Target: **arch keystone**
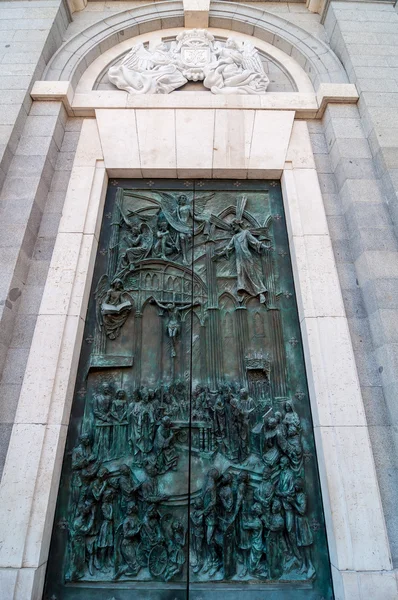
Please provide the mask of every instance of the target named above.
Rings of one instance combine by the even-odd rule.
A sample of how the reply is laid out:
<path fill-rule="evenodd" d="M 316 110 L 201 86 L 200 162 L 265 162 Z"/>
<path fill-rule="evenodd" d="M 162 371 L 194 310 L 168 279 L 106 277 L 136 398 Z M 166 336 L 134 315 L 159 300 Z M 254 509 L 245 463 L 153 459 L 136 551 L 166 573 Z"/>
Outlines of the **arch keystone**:
<path fill-rule="evenodd" d="M 183 0 L 184 20 L 184 26 L 187 28 L 207 28 L 209 24 L 209 20 L 210 0 Z"/>

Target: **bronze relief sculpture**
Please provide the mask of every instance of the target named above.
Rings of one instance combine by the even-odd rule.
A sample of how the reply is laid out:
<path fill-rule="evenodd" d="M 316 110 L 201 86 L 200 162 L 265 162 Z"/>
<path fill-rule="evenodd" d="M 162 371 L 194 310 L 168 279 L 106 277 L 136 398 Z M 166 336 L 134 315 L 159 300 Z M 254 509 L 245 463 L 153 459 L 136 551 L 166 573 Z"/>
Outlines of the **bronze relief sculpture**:
<path fill-rule="evenodd" d="M 48 573 L 46 589 L 58 598 L 91 600 L 98 591 L 111 589 L 117 599 L 179 600 L 221 593 L 229 599 L 277 598 L 332 598 L 327 552 L 307 393 L 295 391 L 306 388 L 302 351 L 288 341 L 299 336 L 290 265 L 278 251 L 287 248 L 286 232 L 279 216 L 282 209 L 279 188 L 267 182 L 164 182 L 157 190 L 135 180 L 111 185 L 107 200 L 110 218 L 103 228 L 100 247 L 107 251 L 98 255 L 86 329 L 95 341 L 83 347 L 57 511 L 62 528 L 54 528 L 52 554 L 54 576 Z"/>

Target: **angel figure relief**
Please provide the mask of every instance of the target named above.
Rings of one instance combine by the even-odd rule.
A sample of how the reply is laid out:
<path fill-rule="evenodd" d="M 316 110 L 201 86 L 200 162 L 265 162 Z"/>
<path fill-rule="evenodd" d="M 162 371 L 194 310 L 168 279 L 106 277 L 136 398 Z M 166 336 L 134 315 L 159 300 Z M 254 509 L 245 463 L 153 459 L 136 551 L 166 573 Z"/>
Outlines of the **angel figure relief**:
<path fill-rule="evenodd" d="M 121 204 L 118 205 L 122 220 L 122 223 L 127 230 L 126 234 L 122 238 L 119 248 L 119 260 L 117 272 L 115 277 L 124 280 L 127 274 L 135 269 L 137 263 L 148 256 L 152 248 L 154 242 L 153 227 L 154 216 L 140 215 L 135 212 L 130 212 L 126 215 L 123 210 Z"/>
<path fill-rule="evenodd" d="M 125 323 L 133 307 L 133 300 L 130 294 L 124 288 L 123 281 L 119 278 L 115 278 L 110 284 L 108 275 L 104 274 L 99 281 L 95 293 L 97 321 L 100 329 L 104 328 L 106 335 L 112 340 L 116 339 L 119 335 L 121 329 Z"/>
<path fill-rule="evenodd" d="M 223 47 L 219 42 L 215 44 L 215 51 L 216 59 L 204 68 L 205 78 L 203 84 L 215 94 L 264 94 L 269 83 L 269 79 L 266 75 L 261 61 L 257 51 L 253 45 L 247 42 L 242 45 L 235 39 L 230 36 Z"/>
<path fill-rule="evenodd" d="M 209 216 L 204 215 L 204 208 L 208 200 L 213 197 L 214 193 L 206 194 L 194 201 L 185 194 L 181 194 L 176 198 L 174 194 L 166 192 L 159 192 L 154 190 L 151 194 L 159 196 L 159 212 L 147 223 L 154 229 L 154 240 L 152 250 L 152 255 L 166 260 L 175 259 L 180 256 L 184 265 L 190 264 L 189 250 L 192 244 L 192 237 L 201 232 L 208 237 L 211 231 L 211 225 L 209 221 Z M 147 217 L 141 215 L 142 220 Z"/>
<path fill-rule="evenodd" d="M 122 61 L 119 65 L 111 67 L 108 72 L 109 81 L 119 88 L 127 91 L 132 94 L 167 94 L 187 83 L 187 79 L 183 76 L 179 62 L 178 56 L 175 54 L 174 45 L 169 48 L 163 41 L 155 48 L 153 52 L 149 52 L 142 43 L 134 45 L 131 50 Z"/>
<path fill-rule="evenodd" d="M 189 264 L 188 256 L 189 244 L 192 237 L 192 233 L 197 234 L 203 230 L 204 235 L 208 237 L 210 232 L 210 225 L 207 217 L 194 211 L 194 207 L 185 194 L 181 194 L 178 198 L 176 207 L 174 211 L 174 226 L 178 232 L 177 237 L 177 248 L 182 252 L 182 260 L 184 264 Z M 200 224 L 198 228 L 197 227 L 193 233 L 189 223 L 190 220 Z M 214 196 L 214 194 L 211 194 L 201 199 L 202 203 Z"/>
<path fill-rule="evenodd" d="M 268 229 L 271 217 L 268 218 L 263 227 L 253 228 L 245 228 L 243 217 L 244 209 L 246 204 L 247 198 L 243 196 L 237 201 L 236 216 L 230 223 L 212 215 L 211 220 L 215 226 L 229 232 L 233 235 L 228 242 L 215 251 L 213 260 L 218 260 L 224 257 L 228 259 L 233 252 L 234 254 L 237 277 L 237 294 L 245 292 L 251 296 L 258 296 L 261 303 L 265 304 L 268 291 L 266 285 L 260 262 L 255 257 L 253 250 L 259 254 L 263 251 L 271 247 L 271 241 L 268 237 Z M 265 243 L 259 239 L 259 236 L 268 243 Z"/>

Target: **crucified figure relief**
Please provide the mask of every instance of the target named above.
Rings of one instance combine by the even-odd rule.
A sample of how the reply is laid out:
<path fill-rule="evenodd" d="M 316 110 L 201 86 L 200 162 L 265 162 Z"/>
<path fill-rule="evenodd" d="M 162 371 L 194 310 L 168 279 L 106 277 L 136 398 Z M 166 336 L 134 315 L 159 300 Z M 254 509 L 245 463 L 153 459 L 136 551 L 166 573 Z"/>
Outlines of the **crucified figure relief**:
<path fill-rule="evenodd" d="M 167 332 L 171 342 L 171 357 L 175 359 L 176 353 L 176 340 L 180 333 L 182 320 L 181 315 L 184 310 L 188 310 L 200 304 L 198 303 L 184 304 L 173 302 L 163 304 L 154 298 L 152 298 L 151 303 L 156 303 L 160 308 L 168 313 Z"/>

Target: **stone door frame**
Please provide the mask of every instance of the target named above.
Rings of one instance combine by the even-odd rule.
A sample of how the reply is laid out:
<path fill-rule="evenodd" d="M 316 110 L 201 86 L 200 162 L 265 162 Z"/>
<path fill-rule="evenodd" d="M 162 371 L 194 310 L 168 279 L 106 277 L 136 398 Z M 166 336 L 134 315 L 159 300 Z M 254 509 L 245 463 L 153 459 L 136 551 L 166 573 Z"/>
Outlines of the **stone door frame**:
<path fill-rule="evenodd" d="M 95 110 L 95 117 L 84 120 L 47 280 L 39 312 L 0 488 L 0 589 L 6 590 L 4 597 L 16 600 L 40 600 L 42 593 L 66 437 L 99 236 L 108 177 L 191 178 L 280 178 L 281 182 L 304 349 L 335 594 L 337 600 L 378 598 L 393 600 L 396 589 L 382 507 L 351 341 L 306 122 L 297 120 L 292 110 L 152 108 L 108 109 Z"/>

